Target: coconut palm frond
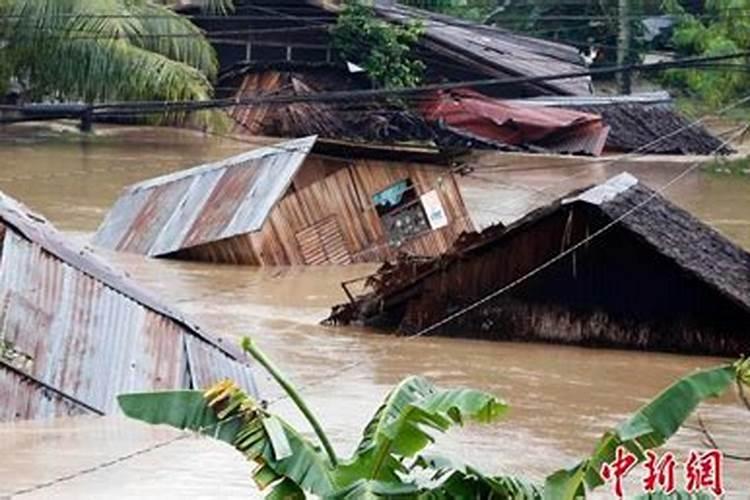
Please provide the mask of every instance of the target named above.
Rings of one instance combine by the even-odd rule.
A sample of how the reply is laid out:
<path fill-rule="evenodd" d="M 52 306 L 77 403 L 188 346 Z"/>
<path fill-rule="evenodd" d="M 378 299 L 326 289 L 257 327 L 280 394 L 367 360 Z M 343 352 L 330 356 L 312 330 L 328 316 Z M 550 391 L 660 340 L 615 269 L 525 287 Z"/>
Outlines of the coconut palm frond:
<path fill-rule="evenodd" d="M 200 30 L 189 21 L 158 2 L 151 0 L 0 0 L 0 35 L 5 42 L 6 52 L 13 55 L 15 77 L 27 87 L 29 94 L 38 98 L 62 98 L 92 102 L 110 99 L 176 99 L 195 100 L 209 98 L 212 92 L 211 81 L 218 71 L 215 52 Z M 226 0 L 213 0 L 207 3 L 213 8 L 222 8 L 231 3 Z"/>
<path fill-rule="evenodd" d="M 141 20 L 142 30 L 130 37 L 131 43 L 145 49 L 161 54 L 174 60 L 182 62 L 200 70 L 212 80 L 218 71 L 218 63 L 214 49 L 204 37 L 202 31 L 188 19 L 163 6 L 147 3 L 140 5 L 135 5 L 130 8 L 131 12 Z"/>

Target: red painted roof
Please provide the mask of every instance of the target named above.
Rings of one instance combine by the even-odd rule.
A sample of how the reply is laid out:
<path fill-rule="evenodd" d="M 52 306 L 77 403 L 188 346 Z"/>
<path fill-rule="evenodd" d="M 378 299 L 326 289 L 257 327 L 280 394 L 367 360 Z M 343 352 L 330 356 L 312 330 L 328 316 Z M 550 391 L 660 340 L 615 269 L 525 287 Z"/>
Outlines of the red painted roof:
<path fill-rule="evenodd" d="M 468 89 L 461 89 L 436 93 L 421 107 L 427 121 L 438 122 L 447 128 L 464 135 L 469 135 L 483 141 L 508 146 L 537 146 L 558 153 L 582 153 L 597 156 L 602 152 L 609 130 L 599 115 L 559 108 L 553 108 L 525 105 L 492 98 Z"/>

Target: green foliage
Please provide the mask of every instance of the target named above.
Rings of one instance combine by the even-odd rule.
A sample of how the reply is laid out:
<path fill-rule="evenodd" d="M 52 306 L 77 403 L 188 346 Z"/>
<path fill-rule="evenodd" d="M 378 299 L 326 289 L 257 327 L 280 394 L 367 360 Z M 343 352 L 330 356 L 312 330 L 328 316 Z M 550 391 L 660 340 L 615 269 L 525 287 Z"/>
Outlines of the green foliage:
<path fill-rule="evenodd" d="M 667 0 L 666 5 L 667 10 L 677 16 L 678 22 L 672 40 L 675 50 L 682 56 L 710 56 L 723 55 L 750 50 L 750 18 L 745 14 L 750 8 L 750 0 L 708 0 L 705 4 L 705 12 L 699 17 L 686 11 L 687 2 L 676 0 Z M 683 89 L 705 100 L 714 107 L 728 102 L 744 92 L 750 84 L 750 73 L 746 72 L 750 58 L 742 58 L 700 68 L 674 69 L 666 71 L 663 80 L 666 84 Z"/>
<path fill-rule="evenodd" d="M 176 391 L 122 395 L 118 398 L 125 415 L 153 424 L 167 424 L 180 429 L 190 429 L 229 443 L 256 464 L 253 476 L 260 489 L 270 498 L 303 499 L 306 492 L 327 499 L 391 498 L 420 499 L 491 498 L 523 500 L 578 500 L 603 483 L 599 473 L 601 464 L 612 461 L 617 446 L 624 446 L 642 461 L 646 450 L 663 445 L 680 427 L 703 400 L 721 395 L 732 383 L 744 384 L 750 381 L 750 361 L 742 360 L 735 364 L 700 371 L 680 379 L 622 423 L 603 436 L 592 455 L 573 467 L 550 475 L 543 486 L 514 477 L 486 475 L 470 465 L 436 454 L 428 448 L 436 434 L 469 420 L 490 424 L 505 416 L 507 405 L 492 395 L 471 389 L 440 389 L 421 377 L 408 377 L 392 390 L 365 428 L 360 443 L 350 458 L 338 464 L 283 420 L 269 413 L 230 381 L 221 382 L 207 391 Z M 672 497 L 654 495 L 641 498 L 703 498 L 679 494 Z"/>
<path fill-rule="evenodd" d="M 5 42 L 1 67 L 6 66 L 8 75 L 13 75 L 25 90 L 25 94 L 32 99 L 82 100 L 88 102 L 137 99 L 196 100 L 210 98 L 212 91 L 211 81 L 217 73 L 217 62 L 214 50 L 198 28 L 186 18 L 174 12 L 162 2 L 153 0 L 0 0 L 0 35 Z M 228 0 L 210 0 L 205 7 L 221 10 L 230 5 Z"/>
<path fill-rule="evenodd" d="M 202 433 L 231 444 L 257 466 L 254 472 L 254 478 L 260 489 L 267 489 L 269 495 L 292 494 L 284 498 L 304 498 L 301 492 L 306 491 L 325 498 L 360 498 L 364 496 L 413 495 L 430 492 L 431 498 L 451 498 L 451 493 L 463 488 L 474 493 L 496 491 L 533 492 L 535 487 L 514 478 L 490 478 L 470 466 L 453 464 L 443 457 L 426 457 L 418 454 L 433 440 L 431 432 L 441 432 L 466 421 L 493 422 L 504 414 L 507 406 L 496 398 L 483 392 L 466 389 L 441 390 L 420 377 L 409 377 L 393 390 L 366 428 L 359 447 L 346 462 L 336 466 L 318 448 L 281 419 L 266 412 L 231 382 L 225 381 L 203 393 L 199 391 L 176 391 L 121 395 L 118 399 L 123 412 L 130 417 L 154 424 L 165 424 Z"/>
<path fill-rule="evenodd" d="M 476 22 L 482 22 L 498 8 L 499 1 L 495 0 L 402 0 L 400 3 L 405 5 L 448 15 Z"/>
<path fill-rule="evenodd" d="M 372 7 L 364 4 L 357 0 L 349 0 L 339 17 L 333 31 L 334 44 L 341 57 L 362 67 L 376 85 L 386 88 L 404 88 L 417 86 L 421 81 L 425 66 L 421 61 L 412 56 L 412 48 L 423 31 L 422 25 L 411 23 L 400 25 L 392 24 L 377 18 Z"/>
<path fill-rule="evenodd" d="M 750 158 L 744 157 L 745 158 L 732 159 L 718 158 L 706 164 L 703 169 L 709 172 L 717 174 L 750 177 Z"/>

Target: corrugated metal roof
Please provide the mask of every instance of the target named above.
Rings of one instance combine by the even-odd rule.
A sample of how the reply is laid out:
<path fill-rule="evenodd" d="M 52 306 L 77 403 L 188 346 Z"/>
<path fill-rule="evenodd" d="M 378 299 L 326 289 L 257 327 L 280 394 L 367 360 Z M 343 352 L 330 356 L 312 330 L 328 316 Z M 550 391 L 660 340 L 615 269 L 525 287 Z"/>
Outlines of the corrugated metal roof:
<path fill-rule="evenodd" d="M 116 250 L 158 256 L 210 242 L 259 230 L 273 207 L 286 191 L 295 175 L 315 143 L 317 137 L 311 136 L 257 149 L 219 161 L 149 180 L 126 188 L 100 227 L 93 240 L 96 245 Z"/>
<path fill-rule="evenodd" d="M 0 421 L 10 421 L 30 415 L 36 415 L 42 417 L 83 415 L 89 413 L 86 409 L 60 395 L 48 390 L 44 387 L 11 366 L 3 364 L 0 368 L 0 411 Z"/>
<path fill-rule="evenodd" d="M 457 57 L 467 56 L 478 64 L 490 69 L 514 76 L 548 76 L 579 72 L 584 69 L 584 63 L 576 48 L 563 44 L 521 35 L 497 28 L 474 23 L 380 0 L 376 7 L 379 14 L 392 21 L 401 22 L 418 21 L 422 23 L 425 29 L 424 37 L 449 50 Z M 540 94 L 565 95 L 592 95 L 591 77 L 584 76 L 536 83 L 535 87 L 539 89 Z M 429 46 L 436 50 L 441 47 Z"/>
<path fill-rule="evenodd" d="M 421 108 L 426 118 L 462 135 L 477 138 L 483 142 L 500 146 L 514 146 L 540 148 L 557 153 L 585 154 L 596 156 L 600 155 L 604 147 L 609 130 L 600 116 L 561 108 L 530 106 L 492 98 L 469 89 L 457 89 L 452 91 L 435 93 L 433 98 L 426 101 Z"/>
<path fill-rule="evenodd" d="M 116 412 L 115 396 L 123 392 L 155 389 L 203 387 L 225 376 L 233 376 L 247 391 L 257 394 L 250 367 L 244 355 L 204 331 L 181 314 L 168 307 L 88 250 L 72 247 L 45 218 L 32 213 L 18 202 L 0 193 L 0 226 L 2 230 L 2 255 L 0 261 L 0 329 L 2 340 L 12 346 L 13 353 L 25 359 L 22 368 L 3 363 L 0 367 L 0 406 L 14 407 L 10 412 L 0 412 L 0 418 L 40 418 L 69 414 L 71 405 L 81 411 Z"/>

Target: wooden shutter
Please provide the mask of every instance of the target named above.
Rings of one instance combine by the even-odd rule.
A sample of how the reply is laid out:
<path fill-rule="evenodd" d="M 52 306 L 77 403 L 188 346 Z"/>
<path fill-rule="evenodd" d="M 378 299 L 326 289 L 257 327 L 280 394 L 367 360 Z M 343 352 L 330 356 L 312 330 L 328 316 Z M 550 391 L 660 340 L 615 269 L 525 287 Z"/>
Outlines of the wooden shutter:
<path fill-rule="evenodd" d="M 347 247 L 336 216 L 331 216 L 316 223 L 296 233 L 296 238 L 305 263 L 309 265 L 334 264 L 342 265 L 352 263 L 351 256 Z"/>

